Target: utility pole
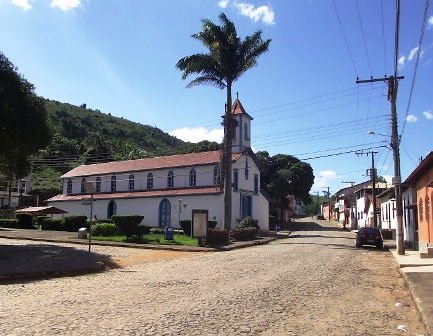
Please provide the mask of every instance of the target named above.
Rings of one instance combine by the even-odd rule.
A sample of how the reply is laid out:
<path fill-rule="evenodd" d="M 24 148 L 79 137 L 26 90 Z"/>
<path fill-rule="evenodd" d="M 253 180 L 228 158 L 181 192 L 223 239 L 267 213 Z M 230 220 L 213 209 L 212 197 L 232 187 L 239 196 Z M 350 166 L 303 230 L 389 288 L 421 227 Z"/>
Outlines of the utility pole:
<path fill-rule="evenodd" d="M 372 194 L 373 202 L 372 200 L 373 206 L 373 225 L 376 229 L 378 227 L 377 218 L 377 206 L 376 201 L 377 203 L 376 190 L 376 175 L 374 161 L 374 154 L 377 154 L 378 152 L 371 151 L 366 153 L 367 155 L 371 154 L 372 160 L 370 173 L 370 177 L 372 181 Z M 356 154 L 358 155 L 362 155 L 365 153 L 361 152 L 357 152 Z"/>
<path fill-rule="evenodd" d="M 327 187 L 321 187 L 327 189 L 327 191 L 323 191 L 323 193 L 327 196 L 328 200 L 328 220 L 331 220 L 331 211 L 330 194 L 330 188 L 329 186 Z"/>
<path fill-rule="evenodd" d="M 392 76 L 383 78 L 366 80 L 357 80 L 356 83 L 369 83 L 373 82 L 384 81 L 388 83 L 388 99 L 391 104 L 391 115 L 392 133 L 391 148 L 393 149 L 394 169 L 394 176 L 391 183 L 394 185 L 396 205 L 397 231 L 397 253 L 400 255 L 405 255 L 403 224 L 402 194 L 401 191 L 401 177 L 400 164 L 399 143 L 400 141 L 398 133 L 397 120 L 396 103 L 398 84 L 398 80 L 404 79 L 404 76 Z"/>

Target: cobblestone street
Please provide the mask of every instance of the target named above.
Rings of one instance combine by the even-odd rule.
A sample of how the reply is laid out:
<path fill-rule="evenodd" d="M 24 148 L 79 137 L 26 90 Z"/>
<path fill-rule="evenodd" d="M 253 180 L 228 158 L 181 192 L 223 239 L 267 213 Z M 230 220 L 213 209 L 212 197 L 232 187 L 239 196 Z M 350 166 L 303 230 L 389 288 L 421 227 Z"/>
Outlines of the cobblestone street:
<path fill-rule="evenodd" d="M 228 335 L 423 335 L 424 331 L 414 303 L 394 260 L 389 252 L 371 248 L 355 249 L 354 234 L 335 227 L 322 227 L 318 224 L 297 222 L 290 238 L 278 240 L 267 245 L 216 253 L 191 253 L 157 252 L 161 255 L 146 259 L 146 251 L 124 248 L 95 246 L 95 252 L 108 254 L 122 262 L 125 267 L 103 273 L 73 277 L 33 281 L 17 281 L 0 285 L 0 335 Z M 332 225 L 323 221 L 321 225 Z"/>

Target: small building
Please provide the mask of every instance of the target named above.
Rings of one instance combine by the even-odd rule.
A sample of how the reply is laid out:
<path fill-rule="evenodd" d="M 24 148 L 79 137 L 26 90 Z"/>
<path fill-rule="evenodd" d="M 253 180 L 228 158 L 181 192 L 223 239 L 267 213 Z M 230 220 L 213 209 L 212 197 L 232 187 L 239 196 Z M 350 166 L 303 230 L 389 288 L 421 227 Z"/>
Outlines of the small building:
<path fill-rule="evenodd" d="M 431 207 L 431 203 L 433 199 L 433 152 L 430 152 L 420 163 L 416 169 L 411 173 L 404 183 L 404 184 L 412 186 L 416 192 L 418 225 L 419 247 L 420 255 L 421 257 L 429 255 L 433 257 L 433 216 Z M 405 207 L 414 210 L 414 203 L 409 203 Z"/>

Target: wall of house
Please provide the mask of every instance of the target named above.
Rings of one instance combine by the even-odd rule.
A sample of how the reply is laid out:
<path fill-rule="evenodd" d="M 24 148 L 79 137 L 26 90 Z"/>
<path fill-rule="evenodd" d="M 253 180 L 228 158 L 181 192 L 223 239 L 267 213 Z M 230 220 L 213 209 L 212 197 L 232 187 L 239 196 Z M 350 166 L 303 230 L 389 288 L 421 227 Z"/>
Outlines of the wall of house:
<path fill-rule="evenodd" d="M 418 217 L 419 239 L 419 247 L 420 251 L 424 251 L 427 246 L 432 246 L 433 242 L 433 224 L 432 226 L 433 218 L 432 213 L 433 189 L 432 187 L 428 187 L 428 184 L 433 181 L 433 166 L 416 182 L 417 199 L 418 207 Z"/>
<path fill-rule="evenodd" d="M 381 202 L 381 211 L 379 220 L 381 224 L 381 228 L 383 229 L 390 230 L 396 230 L 397 228 L 397 220 L 395 207 L 395 203 L 394 194 L 390 193 L 392 194 L 387 194 L 387 195 L 380 198 Z"/>
<path fill-rule="evenodd" d="M 368 217 L 366 213 L 364 212 L 365 206 L 365 198 L 363 192 L 362 195 L 357 195 L 356 203 L 357 215 L 356 213 L 357 218 L 358 228 L 368 226 Z"/>

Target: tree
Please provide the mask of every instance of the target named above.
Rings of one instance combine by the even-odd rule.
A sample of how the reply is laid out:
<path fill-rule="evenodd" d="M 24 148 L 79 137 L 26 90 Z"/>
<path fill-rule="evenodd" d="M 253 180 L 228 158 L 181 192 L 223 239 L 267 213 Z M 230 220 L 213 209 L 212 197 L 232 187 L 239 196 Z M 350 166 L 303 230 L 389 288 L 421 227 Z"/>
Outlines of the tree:
<path fill-rule="evenodd" d="M 177 62 L 176 67 L 183 72 L 182 80 L 193 74 L 199 75 L 186 86 L 191 87 L 202 84 L 213 85 L 221 89 L 226 89 L 226 105 L 223 124 L 224 130 L 222 168 L 222 178 L 224 182 L 224 228 L 230 228 L 232 219 L 232 178 L 231 174 L 232 160 L 232 141 L 235 122 L 231 112 L 232 102 L 232 88 L 233 82 L 240 78 L 246 71 L 257 65 L 257 58 L 268 50 L 271 39 L 263 41 L 261 37 L 262 30 L 257 31 L 252 35 L 247 37 L 242 41 L 238 36 L 234 23 L 229 20 L 223 12 L 219 16 L 221 27 L 207 19 L 202 19 L 202 31 L 191 36 L 202 42 L 205 47 L 209 49 L 209 53 L 200 53 L 184 57 Z"/>
<path fill-rule="evenodd" d="M 265 151 L 261 152 L 257 152 L 256 155 L 262 165 L 264 170 L 261 176 L 262 185 L 261 186 L 279 205 L 282 214 L 287 207 L 286 195 L 291 194 L 303 201 L 306 204 L 310 202 L 311 198 L 309 192 L 314 182 L 314 178 L 313 171 L 310 165 L 301 161 L 294 156 L 283 154 L 278 154 L 271 157 L 268 152 Z"/>
<path fill-rule="evenodd" d="M 27 175 L 30 170 L 30 164 L 29 157 L 40 149 L 42 149 L 50 143 L 51 133 L 47 121 L 47 114 L 43 100 L 34 94 L 34 86 L 30 83 L 21 75 L 17 72 L 17 68 L 0 52 L 0 127 L 2 134 L 2 141 L 0 141 L 0 173 L 4 175 L 8 180 L 10 184 L 12 180 L 21 178 Z"/>

